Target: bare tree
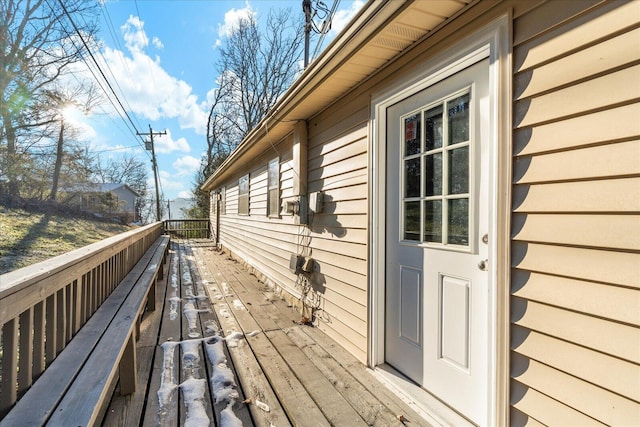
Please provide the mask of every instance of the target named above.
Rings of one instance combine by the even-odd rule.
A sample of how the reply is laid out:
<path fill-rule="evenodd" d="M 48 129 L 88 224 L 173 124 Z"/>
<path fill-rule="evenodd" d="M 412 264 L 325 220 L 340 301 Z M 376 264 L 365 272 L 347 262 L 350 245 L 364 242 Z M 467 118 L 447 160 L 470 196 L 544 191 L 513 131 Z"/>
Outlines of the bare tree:
<path fill-rule="evenodd" d="M 87 82 L 79 79 L 73 87 L 62 87 L 55 90 L 47 90 L 43 92 L 50 101 L 52 105 L 50 110 L 58 113 L 51 116 L 60 118 L 57 120 L 52 119 L 52 122 L 58 122 L 59 128 L 55 156 L 55 164 L 53 172 L 52 183 L 49 199 L 55 201 L 57 196 L 58 187 L 65 149 L 65 139 L 71 140 L 75 139 L 75 130 L 66 126 L 64 114 L 65 109 L 72 107 L 78 107 L 86 113 L 87 113 L 101 101 L 98 91 L 98 87 L 92 82 Z M 68 132 L 65 135 L 65 126 Z"/>
<path fill-rule="evenodd" d="M 64 0 L 64 9 L 57 0 L 0 0 L 0 90 L 2 97 L 0 104 L 0 143 L 3 147 L 4 155 L 0 161 L 0 189 L 14 195 L 19 195 L 21 177 L 29 171 L 22 167 L 27 148 L 43 136 L 43 130 L 55 120 L 50 109 L 51 102 L 46 92 L 69 71 L 70 66 L 81 59 L 84 46 L 78 39 L 78 32 L 82 33 L 85 40 L 92 40 L 96 30 L 96 12 L 99 6 L 97 2 L 86 0 Z M 77 26 L 72 25 L 73 16 Z"/>
<path fill-rule="evenodd" d="M 290 9 L 272 10 L 269 14 L 263 32 L 259 27 L 257 18 L 253 15 L 240 20 L 226 40 L 221 50 L 221 60 L 219 67 L 218 90 L 210 118 L 210 135 L 222 137 L 226 147 L 233 148 L 255 127 L 293 82 L 301 69 L 300 63 L 303 45 L 304 23 L 301 15 L 296 18 Z M 218 139 L 214 138 L 210 142 L 218 143 Z"/>
<path fill-rule="evenodd" d="M 264 117 L 293 82 L 302 69 L 302 61 L 304 37 L 304 20 L 302 15 L 296 16 L 291 9 L 271 10 L 267 18 L 265 28 L 261 29 L 255 15 L 241 19 L 226 39 L 221 50 L 221 59 L 218 65 L 219 72 L 218 85 L 210 112 L 207 128 L 207 151 L 203 157 L 201 167 L 194 180 L 194 193 L 197 202 L 195 208 L 191 210 L 190 216 L 207 216 L 209 207 L 208 196 L 199 188 L 208 176 L 219 167 L 233 150 L 243 139 Z"/>

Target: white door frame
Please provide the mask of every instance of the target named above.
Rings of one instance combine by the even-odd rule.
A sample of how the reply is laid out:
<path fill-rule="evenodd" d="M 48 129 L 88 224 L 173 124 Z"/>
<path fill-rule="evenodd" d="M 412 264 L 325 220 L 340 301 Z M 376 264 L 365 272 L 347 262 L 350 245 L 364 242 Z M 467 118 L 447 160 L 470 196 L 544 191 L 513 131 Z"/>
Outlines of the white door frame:
<path fill-rule="evenodd" d="M 511 202 L 510 197 L 512 147 L 511 138 L 511 83 L 510 28 L 511 18 L 510 14 L 501 17 L 456 45 L 437 55 L 419 67 L 422 71 L 407 81 L 406 76 L 395 81 L 382 92 L 374 95 L 371 102 L 370 143 L 370 201 L 371 223 L 369 238 L 369 336 L 368 363 L 371 368 L 384 364 L 385 280 L 386 274 L 385 207 L 386 157 L 384 146 L 386 137 L 386 108 L 446 78 L 486 57 L 490 58 L 489 81 L 490 109 L 490 175 L 489 180 L 491 199 L 490 226 L 489 259 L 491 264 L 488 281 L 490 295 L 489 356 L 491 374 L 488 383 L 489 404 L 487 425 L 508 425 L 509 337 L 510 231 Z"/>

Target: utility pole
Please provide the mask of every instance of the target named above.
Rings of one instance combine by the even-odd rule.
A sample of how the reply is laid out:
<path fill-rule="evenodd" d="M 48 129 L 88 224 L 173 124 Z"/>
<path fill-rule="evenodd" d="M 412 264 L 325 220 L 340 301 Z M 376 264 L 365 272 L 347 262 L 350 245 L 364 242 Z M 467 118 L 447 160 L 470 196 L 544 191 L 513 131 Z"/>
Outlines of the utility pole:
<path fill-rule="evenodd" d="M 150 136 L 150 143 L 145 142 L 146 149 L 152 151 L 152 164 L 154 175 L 155 184 L 156 200 L 156 213 L 157 221 L 161 221 L 161 209 L 159 191 L 159 187 L 157 167 L 154 144 L 154 135 L 160 136 L 168 134 L 166 131 L 160 132 L 154 132 L 149 124 L 149 133 L 143 133 L 137 132 L 137 135 L 142 136 Z"/>
<path fill-rule="evenodd" d="M 331 23 L 339 2 L 339 0 L 334 0 L 333 5 L 330 10 L 322 0 L 302 0 L 302 7 L 305 18 L 304 35 L 305 39 L 304 56 L 304 68 L 306 69 L 309 64 L 310 58 L 309 46 L 310 42 L 310 35 L 312 30 L 321 36 L 316 47 L 316 52 L 314 52 L 314 56 L 320 47 L 325 36 L 331 28 Z M 319 26 L 316 22 L 316 19 L 323 21 Z"/>
<path fill-rule="evenodd" d="M 312 23 L 312 9 L 311 0 L 303 0 L 302 4 L 303 12 L 305 16 L 305 23 L 304 30 L 305 34 L 304 59 L 304 68 L 308 67 L 309 59 L 309 49 L 310 35 Z"/>

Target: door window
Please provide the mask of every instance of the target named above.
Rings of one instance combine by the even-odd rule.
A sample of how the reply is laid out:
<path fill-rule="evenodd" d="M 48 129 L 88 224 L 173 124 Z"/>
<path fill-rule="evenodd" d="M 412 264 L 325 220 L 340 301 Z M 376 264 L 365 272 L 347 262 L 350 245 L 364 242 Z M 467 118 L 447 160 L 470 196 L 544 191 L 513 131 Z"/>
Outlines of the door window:
<path fill-rule="evenodd" d="M 406 241 L 431 244 L 469 246 L 470 224 L 470 175 L 471 125 L 471 89 L 468 88 L 401 118 L 403 146 L 402 214 L 403 222 L 401 239 Z"/>

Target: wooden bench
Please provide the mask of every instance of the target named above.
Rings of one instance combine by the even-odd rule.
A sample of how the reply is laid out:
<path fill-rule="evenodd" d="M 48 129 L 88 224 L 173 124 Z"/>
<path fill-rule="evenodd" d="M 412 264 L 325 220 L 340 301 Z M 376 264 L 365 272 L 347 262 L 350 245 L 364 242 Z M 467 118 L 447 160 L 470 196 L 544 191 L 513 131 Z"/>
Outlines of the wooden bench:
<path fill-rule="evenodd" d="M 170 237 L 161 235 L 94 314 L 72 339 L 65 348 L 0 423 L 0 426 L 38 426 L 43 425 L 66 426 L 86 426 L 100 424 L 119 375 L 121 395 L 134 392 L 136 387 L 136 340 L 139 334 L 140 319 L 144 310 L 155 310 L 155 289 L 156 279 L 162 279 Z"/>

